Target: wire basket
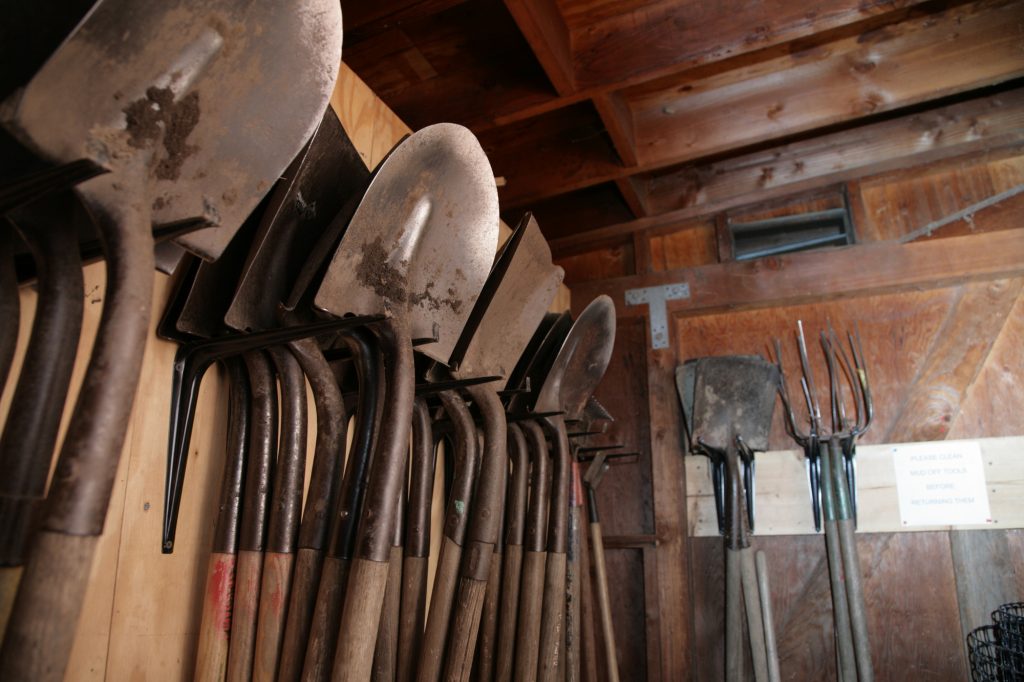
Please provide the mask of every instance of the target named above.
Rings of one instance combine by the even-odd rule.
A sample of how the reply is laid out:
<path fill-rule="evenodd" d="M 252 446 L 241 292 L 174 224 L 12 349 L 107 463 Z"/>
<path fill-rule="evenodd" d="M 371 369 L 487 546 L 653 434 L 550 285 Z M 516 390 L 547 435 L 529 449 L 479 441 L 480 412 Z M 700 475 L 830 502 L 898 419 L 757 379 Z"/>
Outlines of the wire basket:
<path fill-rule="evenodd" d="M 992 620 L 998 630 L 999 644 L 1018 653 L 1024 654 L 1024 602 L 1016 602 L 1002 605 L 992 613 Z"/>
<path fill-rule="evenodd" d="M 1024 682 L 1024 653 L 1001 645 L 999 628 L 994 625 L 986 625 L 971 631 L 967 638 L 972 679 L 976 682 Z"/>

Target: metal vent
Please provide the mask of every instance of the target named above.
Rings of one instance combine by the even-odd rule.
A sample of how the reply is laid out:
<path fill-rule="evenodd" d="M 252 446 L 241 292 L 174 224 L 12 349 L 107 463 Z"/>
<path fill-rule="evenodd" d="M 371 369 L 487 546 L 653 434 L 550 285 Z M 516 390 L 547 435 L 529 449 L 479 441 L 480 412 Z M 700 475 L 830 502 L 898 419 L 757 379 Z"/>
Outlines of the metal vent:
<path fill-rule="evenodd" d="M 727 222 L 733 245 L 734 260 L 746 260 L 824 247 L 851 244 L 855 241 L 848 209 L 843 207 L 808 213 L 790 215 L 749 222 Z"/>

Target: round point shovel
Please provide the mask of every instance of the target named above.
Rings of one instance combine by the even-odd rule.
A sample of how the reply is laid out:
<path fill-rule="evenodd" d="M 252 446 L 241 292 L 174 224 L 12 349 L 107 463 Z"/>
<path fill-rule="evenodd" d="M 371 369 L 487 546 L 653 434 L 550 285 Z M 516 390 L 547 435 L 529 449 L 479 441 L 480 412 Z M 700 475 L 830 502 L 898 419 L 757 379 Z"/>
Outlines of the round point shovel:
<path fill-rule="evenodd" d="M 582 413 L 587 401 L 602 378 L 610 360 L 614 342 L 616 317 L 613 301 L 607 296 L 599 296 L 586 307 L 573 325 L 561 347 L 538 395 L 535 408 L 539 412 L 558 413 L 543 420 L 554 441 L 554 472 L 548 532 L 547 559 L 541 627 L 538 678 L 543 682 L 556 679 L 563 645 L 563 629 L 565 618 L 565 596 L 571 457 L 564 417 L 576 417 Z"/>
<path fill-rule="evenodd" d="M 385 367 L 385 405 L 381 421 L 380 440 L 373 463 L 357 539 L 357 556 L 352 562 L 332 676 L 339 680 L 366 680 L 370 676 L 397 511 L 411 428 L 414 381 L 412 338 L 433 337 L 438 341 L 420 349 L 432 358 L 446 362 L 486 277 L 496 247 L 498 223 L 497 194 L 490 166 L 475 137 L 467 129 L 451 124 L 440 124 L 423 129 L 398 146 L 379 170 L 360 204 L 329 267 L 314 302 L 317 307 L 332 314 L 387 314 L 378 331 Z"/>

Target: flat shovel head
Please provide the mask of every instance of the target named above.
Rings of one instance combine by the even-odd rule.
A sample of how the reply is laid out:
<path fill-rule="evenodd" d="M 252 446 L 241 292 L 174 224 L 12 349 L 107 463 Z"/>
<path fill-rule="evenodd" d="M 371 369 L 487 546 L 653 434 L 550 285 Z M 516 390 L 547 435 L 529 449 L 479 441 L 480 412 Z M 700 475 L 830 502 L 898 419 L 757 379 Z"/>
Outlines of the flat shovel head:
<path fill-rule="evenodd" d="M 469 345 L 458 371 L 463 377 L 493 375 L 508 377 L 555 296 L 564 276 L 563 268 L 552 264 L 550 249 L 535 220 L 531 217 L 521 241 Z"/>
<path fill-rule="evenodd" d="M 583 411 L 588 399 L 602 379 L 609 363 L 614 345 L 616 324 L 615 308 L 611 298 L 604 294 L 594 299 L 583 311 L 574 323 L 560 349 L 539 393 L 534 410 L 541 412 L 564 411 L 566 418 L 577 418 Z"/>
<path fill-rule="evenodd" d="M 153 3 L 128 0 L 102 0 L 88 14 L 30 82 L 8 116 L 8 127 L 51 161 L 66 162 L 88 157 L 101 162 L 145 149 L 153 149 L 146 192 L 155 225 L 202 217 L 221 228 L 201 230 L 176 240 L 205 259 L 215 259 L 312 133 L 328 102 L 341 63 L 341 10 L 336 0 L 305 0 L 255 3 L 238 0 L 182 0 Z"/>
<path fill-rule="evenodd" d="M 692 439 L 720 451 L 736 445 L 735 437 L 739 435 L 750 449 L 761 451 L 767 450 L 778 382 L 777 367 L 760 356 L 722 356 L 701 358 L 696 362 L 693 400 Z"/>
<path fill-rule="evenodd" d="M 286 298 L 319 238 L 351 195 L 359 191 L 369 176 L 369 172 L 332 109 L 328 109 L 309 143 L 289 167 L 271 195 L 269 205 L 254 238 L 224 322 L 231 328 L 248 331 L 270 328 L 278 324 L 278 305 Z"/>
<path fill-rule="evenodd" d="M 385 314 L 409 317 L 412 338 L 437 338 L 436 342 L 418 347 L 419 351 L 442 363 L 447 363 L 490 269 L 497 246 L 499 220 L 497 190 L 490 164 L 474 134 L 462 126 L 445 123 L 426 127 L 403 141 L 380 167 L 352 219 L 313 302 L 317 308 L 333 314 Z"/>

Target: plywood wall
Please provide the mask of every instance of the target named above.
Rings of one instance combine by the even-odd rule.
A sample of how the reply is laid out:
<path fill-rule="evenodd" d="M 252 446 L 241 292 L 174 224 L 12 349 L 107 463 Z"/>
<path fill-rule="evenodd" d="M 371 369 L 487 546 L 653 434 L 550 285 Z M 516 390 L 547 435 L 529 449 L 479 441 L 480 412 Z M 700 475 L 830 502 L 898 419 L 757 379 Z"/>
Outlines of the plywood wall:
<path fill-rule="evenodd" d="M 650 546 L 645 565 L 623 557 L 615 566 L 611 584 L 649 596 L 616 602 L 616 622 L 644 623 L 643 633 L 630 629 L 618 649 L 634 660 L 637 647 L 657 650 L 648 678 L 717 680 L 723 677 L 724 553 L 719 538 L 688 538 L 676 524 L 683 495 L 665 476 L 685 454 L 671 375 L 675 365 L 693 356 L 767 352 L 772 338 L 784 339 L 786 366 L 798 368 L 793 332 L 799 318 L 812 333 L 830 323 L 839 329 L 860 327 L 873 384 L 877 419 L 865 438 L 866 443 L 1024 435 L 1024 261 L 1001 253 L 1024 246 L 1024 207 L 1019 192 L 1024 158 L 1017 149 L 865 178 L 771 205 L 754 205 L 631 236 L 628 241 L 565 257 L 576 309 L 601 292 L 612 295 L 620 314 L 620 333 L 605 401 L 628 416 L 617 428 L 617 439 L 642 452 L 636 471 L 624 472 L 598 496 L 601 511 L 633 519 L 638 498 L 650 506 L 652 526 L 630 520 L 615 531 L 613 554 Z M 988 620 L 988 612 L 1003 602 L 1024 597 L 1024 530 L 873 534 L 858 536 L 878 679 L 949 680 L 968 676 L 964 632 Z M 753 543 L 767 552 L 784 680 L 836 679 L 827 567 L 822 536 L 757 537 Z M 819 208 L 836 200 L 850 203 L 860 245 L 793 257 L 771 258 L 742 267 L 729 263 L 720 228 L 728 217 L 762 217 Z M 681 281 L 691 284 L 692 299 L 669 304 L 673 345 L 662 352 L 648 348 L 646 308 L 626 308 L 622 295 L 626 289 Z M 887 271 L 876 259 L 912 252 L 927 236 L 919 228 L 938 222 L 930 258 L 943 265 L 929 272 Z M 771 448 L 793 448 L 778 413 L 771 434 Z M 818 280 L 798 277 L 814 259 L 820 266 Z M 989 250 L 982 268 L 969 252 L 976 247 Z M 818 377 L 826 376 L 822 358 L 814 357 Z M 791 375 L 790 392 L 800 391 Z"/>

